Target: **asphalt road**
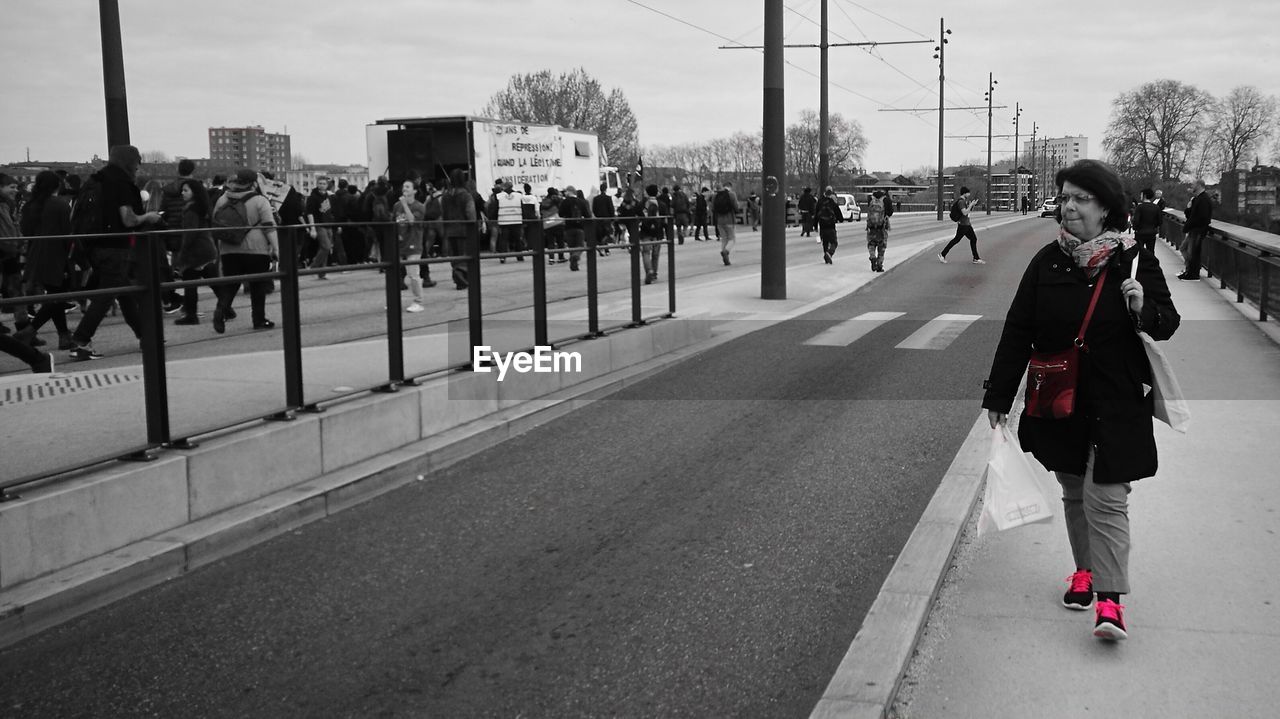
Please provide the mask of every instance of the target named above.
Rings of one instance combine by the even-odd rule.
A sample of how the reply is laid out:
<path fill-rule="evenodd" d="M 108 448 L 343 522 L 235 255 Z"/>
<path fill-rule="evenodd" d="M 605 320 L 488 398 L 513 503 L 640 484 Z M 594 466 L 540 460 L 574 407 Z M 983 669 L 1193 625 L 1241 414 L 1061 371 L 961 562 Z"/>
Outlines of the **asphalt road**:
<path fill-rule="evenodd" d="M 961 246 L 945 266 L 928 253 L 887 273 L 843 300 L 709 350 L 625 390 L 390 494 L 68 623 L 0 653 L 4 711 L 23 717 L 121 716 L 692 717 L 807 717 L 850 642 L 890 567 L 978 413 L 980 389 L 1013 287 L 1031 254 L 1047 239 L 1030 220 L 980 232 L 986 266 L 970 265 Z M 869 312 L 903 312 L 845 347 L 804 344 L 847 319 Z M 899 344 L 943 313 L 981 316 L 935 349 L 901 349 Z M 855 241 L 836 262 L 866 262 Z"/>

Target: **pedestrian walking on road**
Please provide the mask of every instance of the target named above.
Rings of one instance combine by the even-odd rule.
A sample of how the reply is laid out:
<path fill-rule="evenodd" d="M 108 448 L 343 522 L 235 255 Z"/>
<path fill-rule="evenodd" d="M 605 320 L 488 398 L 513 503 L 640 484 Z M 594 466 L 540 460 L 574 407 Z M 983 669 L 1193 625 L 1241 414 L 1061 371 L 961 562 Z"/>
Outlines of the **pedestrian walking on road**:
<path fill-rule="evenodd" d="M 838 246 L 836 224 L 845 220 L 837 202 L 834 190 L 830 185 L 823 190 L 823 195 L 817 202 L 815 206 L 814 215 L 818 230 L 823 252 L 823 259 L 826 264 L 833 264 L 833 257 Z"/>
<path fill-rule="evenodd" d="M 883 190 L 876 190 L 868 202 L 867 211 L 864 217 L 867 235 L 867 244 L 870 263 L 872 272 L 884 272 L 883 266 L 890 226 L 889 219 L 894 211 L 893 202 Z"/>
<path fill-rule="evenodd" d="M 797 203 L 800 215 L 802 230 L 801 236 L 806 237 L 810 236 L 813 228 L 813 220 L 816 209 L 817 201 L 810 187 L 805 187 L 802 194 Z"/>
<path fill-rule="evenodd" d="M 710 194 L 710 189 L 704 186 L 696 197 L 694 205 L 695 205 L 694 217 L 695 223 L 694 228 L 694 241 L 710 241 L 710 236 L 707 224 L 708 223 L 709 205 L 708 198 Z"/>
<path fill-rule="evenodd" d="M 472 232 L 478 232 L 478 215 L 473 193 L 468 187 L 469 178 L 467 171 L 455 167 L 449 176 L 450 182 L 441 199 L 442 222 L 444 226 L 445 251 L 448 256 L 457 257 L 470 256 L 472 252 L 468 245 L 468 238 Z M 469 272 L 467 260 L 456 260 L 451 263 L 451 275 L 457 290 L 466 290 L 469 285 Z"/>
<path fill-rule="evenodd" d="M 68 291 L 69 259 L 72 247 L 71 226 L 71 207 L 67 200 L 58 194 L 64 181 L 54 172 L 46 170 L 37 174 L 32 191 L 32 198 L 24 207 L 20 223 L 22 234 L 27 237 L 26 262 L 23 268 L 22 283 L 25 294 L 57 293 Z M 36 336 L 39 330 L 47 321 L 52 321 L 59 336 L 59 350 L 70 350 L 74 345 L 66 320 L 66 304 L 61 301 L 43 303 L 28 325 L 17 330 L 14 337 L 33 347 L 45 344 Z"/>
<path fill-rule="evenodd" d="M 642 211 L 644 218 L 639 224 L 639 242 L 650 243 L 638 247 L 645 274 L 644 284 L 652 284 L 658 280 L 658 264 L 665 232 L 665 223 L 662 217 L 661 204 L 658 198 L 659 193 L 657 184 L 651 184 L 645 187 L 646 196 Z"/>
<path fill-rule="evenodd" d="M 1153 432 L 1152 372 L 1138 329 L 1159 341 L 1170 338 L 1181 323 L 1157 258 L 1124 235 L 1126 203 L 1120 179 L 1104 163 L 1084 159 L 1056 173 L 1061 221 L 1057 239 L 1036 252 L 1023 276 L 1007 314 L 982 401 L 993 429 L 1005 422 L 1032 353 L 1054 353 L 1083 345 L 1086 360 L 1080 365 L 1073 410 L 1066 418 L 1046 417 L 1030 388 L 1017 433 L 1022 447 L 1056 475 L 1062 489 L 1067 533 L 1076 569 L 1070 576 L 1062 604 L 1068 609 L 1085 610 L 1096 600 L 1093 636 L 1112 641 L 1129 636 L 1120 596 L 1130 592 L 1128 496 L 1131 482 L 1155 475 L 1158 457 Z M 1138 260 L 1136 277 L 1129 277 L 1135 255 Z M 1089 317 L 1084 338 L 1075 337 Z"/>
<path fill-rule="evenodd" d="M 947 244 L 938 256 L 939 262 L 947 263 L 946 254 L 964 237 L 969 237 L 973 264 L 985 264 L 985 260 L 980 259 L 977 248 L 977 237 L 970 220 L 970 212 L 977 203 L 976 199 L 970 199 L 970 190 L 966 187 L 961 187 L 960 194 L 950 207 L 950 219 L 957 223 L 956 233 L 952 240 Z"/>
<path fill-rule="evenodd" d="M 1212 218 L 1212 201 L 1205 189 L 1205 182 L 1198 178 L 1194 183 L 1191 197 L 1185 211 L 1184 240 L 1180 249 L 1186 263 L 1184 271 L 1178 276 L 1178 280 L 1199 281 L 1201 265 L 1201 249 L 1203 241 L 1209 230 Z"/>
<path fill-rule="evenodd" d="M 402 261 L 414 261 L 421 260 L 423 249 L 425 205 L 416 199 L 416 188 L 412 180 L 405 180 L 402 184 L 402 191 L 393 208 L 392 212 L 397 232 L 398 250 Z M 406 266 L 405 279 L 413 300 L 405 309 L 409 313 L 419 313 L 424 311 L 423 300 L 423 284 L 417 267 Z"/>
<path fill-rule="evenodd" d="M 683 244 L 686 232 L 690 224 L 691 208 L 691 203 L 687 194 L 679 185 L 675 185 L 672 194 L 672 209 L 674 213 L 674 223 L 678 244 Z"/>
<path fill-rule="evenodd" d="M 183 201 L 179 226 L 183 231 L 180 238 L 179 248 L 174 260 L 174 270 L 179 273 L 182 280 L 211 279 L 219 276 L 218 253 L 210 228 L 211 209 L 207 192 L 199 180 L 188 178 L 180 183 L 179 196 Z M 184 288 L 182 300 L 182 313 L 174 322 L 178 325 L 199 325 L 198 304 L 198 286 Z"/>
<path fill-rule="evenodd" d="M 220 215 L 220 210 L 230 203 L 240 203 L 244 218 L 242 227 L 249 227 L 238 243 L 221 242 L 219 248 L 224 276 L 266 273 L 271 270 L 272 261 L 279 258 L 279 246 L 274 217 L 269 201 L 257 189 L 257 171 L 246 168 L 238 170 L 234 179 L 228 182 L 227 190 L 219 199 L 212 213 L 216 225 Z M 271 280 L 255 280 L 248 283 L 253 329 L 264 330 L 274 328 L 276 324 L 265 316 L 266 294 L 271 285 Z M 241 282 L 219 285 L 217 293 L 219 298 L 213 317 L 213 329 L 220 334 L 224 332 L 228 311 L 240 289 Z"/>
<path fill-rule="evenodd" d="M 730 265 L 730 256 L 735 244 L 736 232 L 737 214 L 740 208 L 738 199 L 733 191 L 732 182 L 726 181 L 721 190 L 717 192 L 712 202 L 712 209 L 715 214 L 715 222 L 721 245 L 720 252 L 724 266 Z"/>
<path fill-rule="evenodd" d="M 612 196 L 608 195 L 608 187 L 606 183 L 601 183 L 597 194 L 591 199 L 591 209 L 593 217 L 595 217 L 596 243 L 600 245 L 613 244 L 614 226 L 616 214 Z M 608 249 L 598 250 L 600 256 L 608 255 Z"/>
<path fill-rule="evenodd" d="M 1132 224 L 1136 241 L 1145 249 L 1150 252 L 1154 252 L 1155 243 L 1162 219 L 1161 209 L 1153 202 L 1154 194 L 1150 188 L 1144 188 L 1140 194 L 1141 199 L 1134 209 L 1132 219 Z"/>

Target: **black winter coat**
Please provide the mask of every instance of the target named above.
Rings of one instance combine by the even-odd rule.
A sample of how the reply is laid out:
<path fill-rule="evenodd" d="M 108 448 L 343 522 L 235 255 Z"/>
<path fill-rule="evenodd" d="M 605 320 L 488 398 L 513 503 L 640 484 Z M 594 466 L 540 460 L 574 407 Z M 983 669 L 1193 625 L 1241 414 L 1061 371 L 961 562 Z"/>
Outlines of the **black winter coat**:
<path fill-rule="evenodd" d="M 1072 417 L 1060 420 L 1028 417 L 1023 411 L 1018 432 L 1021 445 L 1048 469 L 1083 476 L 1090 445 L 1096 447 L 1094 481 L 1098 483 L 1123 483 L 1155 475 L 1158 463 L 1152 423 L 1153 399 L 1142 385 L 1151 385 L 1151 369 L 1137 331 L 1140 327 L 1155 340 L 1167 340 L 1181 323 L 1159 263 L 1154 254 L 1135 247 L 1113 257 L 1094 315 L 1084 338 L 1088 351 L 1083 354 L 1076 394 L 1076 411 Z M 1085 275 L 1054 241 L 1040 250 L 1030 262 L 1012 302 L 992 365 L 982 407 L 1008 414 L 1032 351 L 1057 352 L 1071 347 L 1094 290 Z M 1144 305 L 1140 318 L 1130 313 L 1119 286 L 1129 275 L 1134 253 L 1139 253 L 1138 280 L 1143 285 Z"/>

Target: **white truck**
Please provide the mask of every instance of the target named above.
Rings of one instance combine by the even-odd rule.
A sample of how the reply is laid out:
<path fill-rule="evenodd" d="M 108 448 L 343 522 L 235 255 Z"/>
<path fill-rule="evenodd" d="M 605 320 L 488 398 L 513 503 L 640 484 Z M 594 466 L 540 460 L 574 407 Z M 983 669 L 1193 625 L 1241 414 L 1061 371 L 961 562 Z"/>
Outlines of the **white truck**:
<path fill-rule="evenodd" d="M 544 196 L 550 187 L 561 189 L 570 184 L 584 191 L 588 198 L 598 194 L 602 181 L 616 203 L 619 190 L 619 176 L 616 168 L 607 166 L 596 133 L 542 124 L 511 122 L 472 116 L 443 116 L 437 117 L 383 119 L 365 127 L 370 175 L 386 177 L 395 185 L 414 172 L 440 187 L 453 168 L 467 169 L 481 195 L 487 194 L 496 180 L 510 180 L 518 190 L 528 183 L 536 196 Z"/>

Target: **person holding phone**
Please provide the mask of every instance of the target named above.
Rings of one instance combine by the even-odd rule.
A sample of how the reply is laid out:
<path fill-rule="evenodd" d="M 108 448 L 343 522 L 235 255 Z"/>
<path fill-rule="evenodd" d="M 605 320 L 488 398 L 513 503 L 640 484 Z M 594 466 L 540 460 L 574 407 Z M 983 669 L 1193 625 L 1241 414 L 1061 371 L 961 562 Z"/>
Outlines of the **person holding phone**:
<path fill-rule="evenodd" d="M 978 202 L 976 198 L 971 198 L 969 188 L 961 186 L 959 197 L 951 205 L 950 217 L 957 225 L 955 236 L 951 240 L 937 256 L 940 262 L 947 263 L 946 257 L 948 252 L 965 237 L 969 238 L 973 264 L 987 264 L 979 256 L 977 248 L 977 237 L 970 220 L 970 212 Z"/>

